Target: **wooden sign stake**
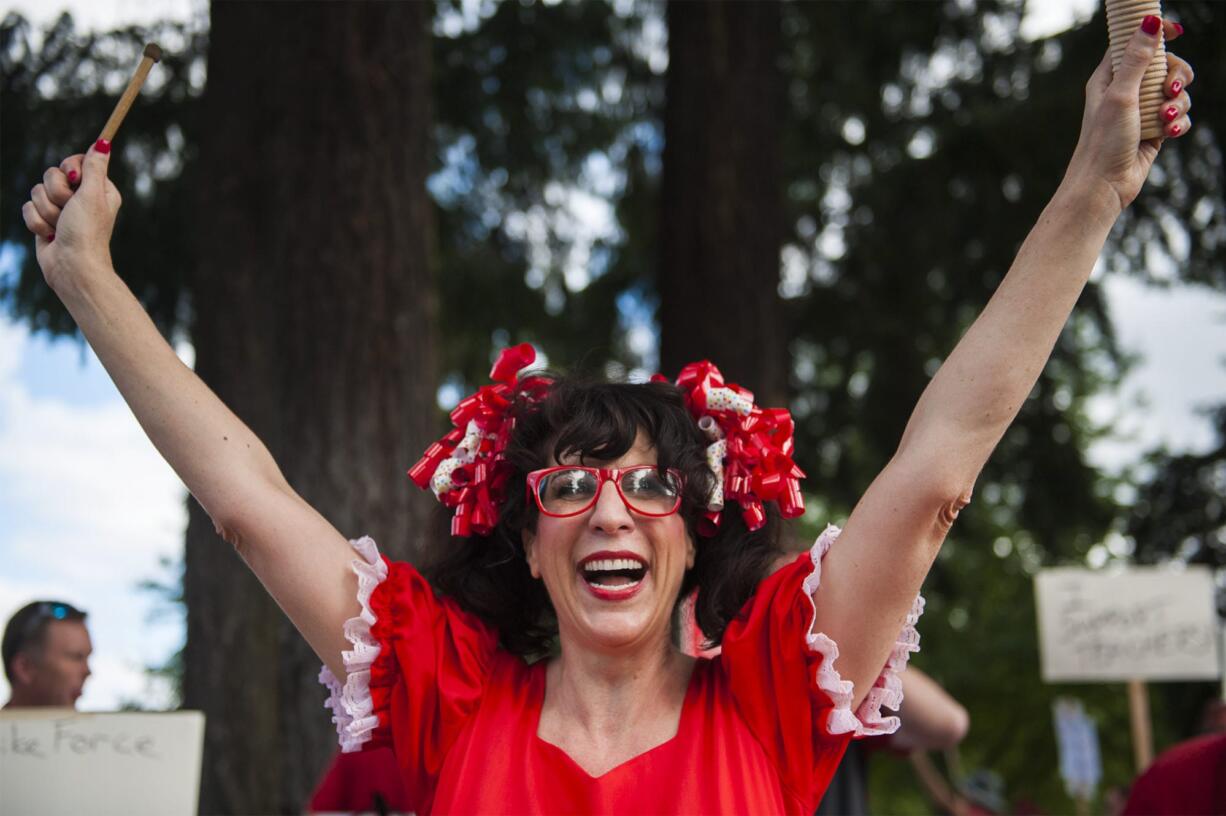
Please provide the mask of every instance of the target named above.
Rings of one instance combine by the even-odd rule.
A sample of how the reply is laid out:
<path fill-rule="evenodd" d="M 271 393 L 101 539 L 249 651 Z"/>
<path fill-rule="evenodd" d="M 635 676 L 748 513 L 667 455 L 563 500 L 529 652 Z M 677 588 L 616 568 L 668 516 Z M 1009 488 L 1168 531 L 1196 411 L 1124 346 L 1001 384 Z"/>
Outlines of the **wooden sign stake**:
<path fill-rule="evenodd" d="M 1148 701 L 1147 686 L 1142 680 L 1128 680 L 1131 732 L 1136 770 L 1138 774 L 1144 771 L 1152 761 L 1153 753 L 1152 726 Z"/>

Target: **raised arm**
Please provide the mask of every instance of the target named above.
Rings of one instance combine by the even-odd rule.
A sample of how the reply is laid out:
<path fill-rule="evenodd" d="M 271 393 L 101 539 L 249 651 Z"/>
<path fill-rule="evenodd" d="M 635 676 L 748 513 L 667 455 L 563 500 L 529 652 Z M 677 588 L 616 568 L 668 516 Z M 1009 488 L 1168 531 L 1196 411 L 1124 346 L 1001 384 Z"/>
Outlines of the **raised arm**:
<path fill-rule="evenodd" d="M 22 210 L 27 225 L 35 235 L 36 257 L 47 281 L 66 306 L 152 442 L 209 515 L 223 537 L 232 544 L 325 663 L 341 678 L 345 676 L 340 653 L 350 645 L 343 639 L 343 621 L 358 614 L 356 578 L 348 567 L 352 552 L 344 538 L 290 488 L 266 447 L 175 354 L 110 264 L 109 239 L 122 200 L 107 176 L 109 153 L 93 148 L 84 156 L 74 156 L 47 171 Z"/>
<path fill-rule="evenodd" d="M 1135 198 L 1159 150 L 1161 139 L 1141 142 L 1138 91 L 1144 70 L 1159 47 L 1159 32 L 1141 27 L 1133 37 L 1113 80 L 1109 57 L 1105 57 L 1089 81 L 1080 139 L 1064 178 L 993 297 L 926 388 L 909 421 L 895 455 L 857 504 L 839 541 L 826 558 L 815 627 L 840 643 L 839 674 L 854 682 L 858 699 L 862 699 L 882 666 L 908 610 L 958 511 L 967 503 L 978 474 L 1036 382 L 1119 213 Z M 1189 100 L 1183 88 L 1192 81 L 1192 71 L 1184 61 L 1168 55 L 1167 94 L 1177 114 L 1166 130 L 1170 136 L 1187 133 Z M 1175 25 L 1166 26 L 1168 40 L 1179 34 Z"/>

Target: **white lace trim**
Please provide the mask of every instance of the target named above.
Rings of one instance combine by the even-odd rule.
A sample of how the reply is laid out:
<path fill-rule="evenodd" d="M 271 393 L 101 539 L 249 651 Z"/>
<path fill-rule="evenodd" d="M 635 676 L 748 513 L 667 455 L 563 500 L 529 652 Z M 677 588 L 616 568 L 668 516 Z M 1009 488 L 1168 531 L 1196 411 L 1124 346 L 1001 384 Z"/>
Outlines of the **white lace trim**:
<path fill-rule="evenodd" d="M 917 595 L 882 672 L 854 714 L 850 707 L 854 694 L 853 682 L 842 679 L 834 665 L 840 653 L 837 644 L 824 633 L 812 633 L 812 627 L 816 617 L 816 606 L 806 639 L 810 649 L 824 655 L 817 676 L 818 686 L 830 696 L 835 705 L 826 724 L 831 735 L 851 732 L 855 736 L 874 736 L 895 733 L 900 723 L 898 716 L 882 716 L 882 706 L 898 711 L 903 699 L 900 676 L 905 669 L 911 653 L 919 650 L 919 637 L 916 624 L 923 611 L 925 600 Z M 803 589 L 811 603 L 820 584 L 821 560 L 842 530 L 829 524 L 809 551 L 813 569 L 803 582 Z"/>
<path fill-rule="evenodd" d="M 345 753 L 354 752 L 371 739 L 371 733 L 378 725 L 378 717 L 374 714 L 370 688 L 370 668 L 382 649 L 371 633 L 371 625 L 377 620 L 370 608 L 370 598 L 373 591 L 388 575 L 387 565 L 380 557 L 375 543 L 369 536 L 354 540 L 349 543 L 362 558 L 352 560 L 351 566 L 358 578 L 357 598 L 361 606 L 360 615 L 345 621 L 343 633 L 354 649 L 341 652 L 347 678 L 343 686 L 326 665 L 320 670 L 319 681 L 330 691 L 329 698 L 323 705 L 333 711 L 332 722 L 336 725 L 341 751 Z"/>

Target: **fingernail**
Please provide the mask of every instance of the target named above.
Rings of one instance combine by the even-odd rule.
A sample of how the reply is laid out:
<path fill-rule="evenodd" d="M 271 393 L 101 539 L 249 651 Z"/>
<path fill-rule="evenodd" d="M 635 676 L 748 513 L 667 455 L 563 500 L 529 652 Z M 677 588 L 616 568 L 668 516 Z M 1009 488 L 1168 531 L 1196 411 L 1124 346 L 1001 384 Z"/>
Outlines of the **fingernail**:
<path fill-rule="evenodd" d="M 53 232 L 47 237 L 48 242 L 53 242 L 55 239 L 55 233 Z"/>
<path fill-rule="evenodd" d="M 1182 132 L 1182 128 L 1178 125 L 1172 125 L 1170 128 L 1170 134 L 1173 136 L 1178 136 Z"/>
<path fill-rule="evenodd" d="M 78 172 L 74 170 L 70 170 L 67 174 L 68 182 L 72 185 L 76 185 L 79 178 Z"/>
<path fill-rule="evenodd" d="M 1183 86 L 1181 80 L 1174 80 L 1171 85 L 1171 91 L 1173 95 L 1178 95 L 1181 90 Z"/>
<path fill-rule="evenodd" d="M 1173 121 L 1178 117 L 1178 109 L 1174 106 L 1168 106 L 1163 112 L 1163 116 L 1168 122 Z"/>
<path fill-rule="evenodd" d="M 111 141 L 103 139 L 98 139 L 94 146 L 96 151 L 103 154 L 109 154 L 111 147 Z"/>
<path fill-rule="evenodd" d="M 1183 34 L 1185 29 L 1182 25 L 1177 22 L 1173 24 L 1175 31 L 1175 36 L 1179 36 Z"/>
<path fill-rule="evenodd" d="M 1153 35 L 1157 34 L 1161 26 L 1161 21 L 1159 17 L 1154 15 L 1147 15 L 1142 21 L 1141 28 L 1146 34 Z"/>

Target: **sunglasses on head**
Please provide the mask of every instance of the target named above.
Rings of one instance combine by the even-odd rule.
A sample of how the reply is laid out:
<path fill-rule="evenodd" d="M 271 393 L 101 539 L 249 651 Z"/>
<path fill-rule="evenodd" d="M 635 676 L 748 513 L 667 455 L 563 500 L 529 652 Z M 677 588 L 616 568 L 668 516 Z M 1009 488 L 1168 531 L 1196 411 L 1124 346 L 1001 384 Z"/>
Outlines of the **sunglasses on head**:
<path fill-rule="evenodd" d="M 63 621 L 68 620 L 81 621 L 86 617 L 86 613 L 64 602 L 44 601 L 35 605 L 22 625 L 12 647 L 14 652 L 20 651 L 25 642 L 38 631 L 41 626 L 51 621 Z"/>

